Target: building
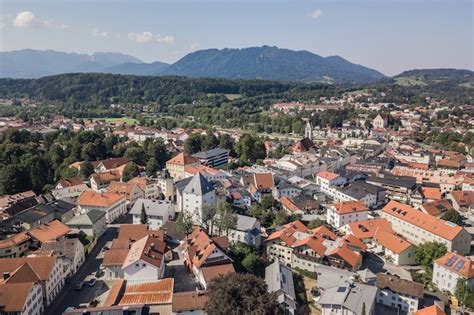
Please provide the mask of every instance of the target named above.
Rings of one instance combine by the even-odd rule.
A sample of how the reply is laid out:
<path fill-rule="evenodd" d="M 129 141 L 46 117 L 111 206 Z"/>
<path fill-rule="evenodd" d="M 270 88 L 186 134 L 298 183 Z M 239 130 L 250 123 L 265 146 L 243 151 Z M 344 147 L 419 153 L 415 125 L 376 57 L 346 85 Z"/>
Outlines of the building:
<path fill-rule="evenodd" d="M 32 282 L 27 282 L 23 283 L 0 283 L 0 307 L 2 314 L 11 315 L 15 314 L 16 315 L 42 314 L 44 309 L 42 290 L 41 284 Z"/>
<path fill-rule="evenodd" d="M 241 177 L 240 183 L 245 187 L 255 201 L 260 202 L 264 196 L 272 194 L 274 187 L 274 178 L 272 173 L 254 173 L 250 174 L 247 174 Z"/>
<path fill-rule="evenodd" d="M 230 229 L 227 236 L 230 242 L 234 243 L 241 242 L 251 245 L 256 246 L 254 247 L 259 248 L 261 244 L 261 237 L 260 222 L 256 218 L 237 214 L 237 221 L 235 229 Z M 215 235 L 218 231 L 218 228 L 214 225 L 214 231 Z"/>
<path fill-rule="evenodd" d="M 435 303 L 432 306 L 426 307 L 415 312 L 414 315 L 446 315 L 446 314 L 443 309 L 443 307 Z"/>
<path fill-rule="evenodd" d="M 142 216 L 142 209 L 144 209 L 146 214 L 147 222 L 146 222 L 151 230 L 157 230 L 163 226 L 169 220 L 174 219 L 174 209 L 175 205 L 167 201 L 158 200 L 138 199 L 137 201 L 129 212 L 132 216 L 133 224 L 144 224 L 141 222 Z"/>
<path fill-rule="evenodd" d="M 302 193 L 302 189 L 299 188 L 284 179 L 280 179 L 273 189 L 273 197 L 277 200 L 278 200 L 283 197 L 292 198 L 296 197 Z"/>
<path fill-rule="evenodd" d="M 378 129 L 385 129 L 388 125 L 388 119 L 386 115 L 383 115 L 383 116 L 379 114 L 374 118 L 372 122 L 373 128 Z"/>
<path fill-rule="evenodd" d="M 53 196 L 57 199 L 70 198 L 76 198 L 84 191 L 90 189 L 82 180 L 79 176 L 69 178 L 58 181 L 53 191 L 52 192 Z"/>
<path fill-rule="evenodd" d="M 224 275 L 235 272 L 231 258 L 227 255 L 228 245 L 228 241 L 227 237 L 216 237 L 212 238 L 204 231 L 200 227 L 196 227 L 183 244 L 181 244 L 181 252 L 183 256 L 185 265 L 194 275 L 204 290 L 206 289 L 210 281 L 220 275 Z"/>
<path fill-rule="evenodd" d="M 112 181 L 108 187 L 106 192 L 119 195 L 124 197 L 127 202 L 128 208 L 131 208 L 139 198 L 144 198 L 145 196 L 144 192 L 141 187 L 137 184 L 132 182 L 128 182 L 124 183 L 122 182 Z"/>
<path fill-rule="evenodd" d="M 106 172 L 124 165 L 128 162 L 126 158 L 122 157 L 117 157 L 119 158 L 110 158 L 105 160 L 95 161 L 91 162 L 94 167 L 94 171 L 97 173 L 101 173 Z"/>
<path fill-rule="evenodd" d="M 13 258 L 25 256 L 29 252 L 32 241 L 30 236 L 25 232 L 20 232 L 0 241 L 0 258 Z"/>
<path fill-rule="evenodd" d="M 127 210 L 127 204 L 126 199 L 122 196 L 117 194 L 111 193 L 101 193 L 89 191 L 85 191 L 78 197 L 77 203 L 81 212 L 84 213 L 88 212 L 92 210 L 98 210 L 102 211 L 106 213 L 106 223 L 112 223 L 119 217 L 125 214 Z"/>
<path fill-rule="evenodd" d="M 160 196 L 165 200 L 172 202 L 176 201 L 176 187 L 175 187 L 173 178 L 171 178 L 166 170 L 165 171 L 165 175 L 161 176 L 156 179 L 158 188 L 159 188 L 160 192 Z"/>
<path fill-rule="evenodd" d="M 371 208 L 381 205 L 385 202 L 385 189 L 381 187 L 369 184 L 362 181 L 355 181 L 346 186 L 340 187 L 334 186 L 330 194 L 335 201 L 362 201 L 366 207 Z"/>
<path fill-rule="evenodd" d="M 338 229 L 347 224 L 354 222 L 363 221 L 367 220 L 368 210 L 369 210 L 362 202 L 358 201 L 347 201 L 330 205 L 327 210 L 327 222 L 332 225 Z"/>
<path fill-rule="evenodd" d="M 80 214 L 77 216 L 75 216 L 65 224 L 73 230 L 80 231 L 88 235 L 93 236 L 97 239 L 107 230 L 106 212 L 99 210 L 93 209 L 85 213 Z"/>
<path fill-rule="evenodd" d="M 144 193 L 144 198 L 147 199 L 158 199 L 160 196 L 160 189 L 156 180 L 152 180 L 145 177 L 136 177 L 132 179 L 127 182 L 130 183 L 137 184 L 141 189 Z"/>
<path fill-rule="evenodd" d="M 43 253 L 52 251 L 54 256 L 62 258 L 64 262 L 64 266 L 66 271 L 65 276 L 68 277 L 75 275 L 78 270 L 85 260 L 85 256 L 84 247 L 78 238 L 67 238 L 57 241 L 52 241 L 43 243 L 39 252 Z"/>
<path fill-rule="evenodd" d="M 377 301 L 379 303 L 396 309 L 400 312 L 411 314 L 418 310 L 419 301 L 423 296 L 424 287 L 423 284 L 403 279 L 397 276 L 379 273 L 377 275 L 376 285 L 379 290 Z"/>
<path fill-rule="evenodd" d="M 320 305 L 322 315 L 344 314 L 345 315 L 360 315 L 364 314 L 364 308 L 366 315 L 375 315 L 375 306 L 377 293 L 378 289 L 373 286 L 354 282 L 351 280 L 346 281 L 348 282 L 325 289 L 322 293 L 318 301 L 319 307 Z"/>
<path fill-rule="evenodd" d="M 30 283 L 38 284 L 41 288 L 42 303 L 44 308 L 50 304 L 61 290 L 64 285 L 65 279 L 63 260 L 52 256 L 39 256 L 37 257 L 5 258 L 0 259 L 0 275 L 1 273 L 0 283 L 5 284 L 13 284 Z"/>
<path fill-rule="evenodd" d="M 366 180 L 366 184 L 367 183 L 384 188 L 386 191 L 386 197 L 392 200 L 394 200 L 407 203 L 410 202 L 410 197 L 413 192 L 417 189 L 416 179 L 414 177 L 402 176 L 396 176 L 384 175 L 384 177 L 379 177 L 371 176 Z"/>
<path fill-rule="evenodd" d="M 199 152 L 193 155 L 193 157 L 200 159 L 200 163 L 210 167 L 216 168 L 217 167 L 221 167 L 227 164 L 228 162 L 230 150 L 220 148 L 216 148 L 206 151 Z"/>
<path fill-rule="evenodd" d="M 201 163 L 199 159 L 190 155 L 184 153 L 180 153 L 171 159 L 166 162 L 166 168 L 172 178 L 176 181 L 183 179 L 185 176 L 185 166 L 199 166 Z"/>
<path fill-rule="evenodd" d="M 265 282 L 267 286 L 269 293 L 275 293 L 277 296 L 277 300 L 284 310 L 284 314 L 296 314 L 297 307 L 296 304 L 296 298 L 293 280 L 292 270 L 284 265 L 280 261 L 276 261 L 265 268 Z"/>
<path fill-rule="evenodd" d="M 209 207 L 215 207 L 217 201 L 216 197 L 216 193 L 213 185 L 208 181 L 205 178 L 201 173 L 197 173 L 189 182 L 183 189 L 181 194 L 178 199 L 178 203 L 182 203 L 182 211 L 186 212 L 192 216 L 194 222 L 198 224 L 202 222 L 203 209 Z"/>
<path fill-rule="evenodd" d="M 205 165 L 201 165 L 197 166 L 186 166 L 185 169 L 185 178 L 195 176 L 198 172 L 202 174 L 208 181 L 220 181 L 225 179 L 226 178 L 226 174 L 222 171 Z"/>
<path fill-rule="evenodd" d="M 93 190 L 97 192 L 107 188 L 113 180 L 114 181 L 120 181 L 122 176 L 121 176 L 120 172 L 114 170 L 101 173 L 95 173 L 91 175 L 89 179 L 90 185 L 92 189 Z"/>
<path fill-rule="evenodd" d="M 449 252 L 445 255 L 435 260 L 433 270 L 433 283 L 441 290 L 446 291 L 453 295 L 455 291 L 456 285 L 459 279 L 461 279 L 465 281 L 471 289 L 474 289 L 474 262 L 469 258 L 453 252 Z"/>
<path fill-rule="evenodd" d="M 458 211 L 463 212 L 474 213 L 474 191 L 452 191 L 447 197 L 452 203 L 454 209 Z"/>
<path fill-rule="evenodd" d="M 147 235 L 132 244 L 123 264 L 122 268 L 124 275 L 124 279 L 128 281 L 150 281 L 162 278 L 165 270 L 165 244 L 162 239 L 157 238 L 152 235 Z"/>
<path fill-rule="evenodd" d="M 207 295 L 205 293 L 197 291 L 189 291 L 187 292 L 173 293 L 172 314 L 175 315 L 205 315 L 205 305 L 208 299 Z"/>
<path fill-rule="evenodd" d="M 407 265 L 415 265 L 416 263 L 414 252 L 416 247 L 411 243 L 393 233 L 387 231 L 382 229 L 377 229 L 374 234 L 373 238 L 373 242 L 378 253 L 383 255 L 384 259 L 398 266 Z"/>
<path fill-rule="evenodd" d="M 461 254 L 469 254 L 471 245 L 471 235 L 463 228 L 451 222 L 442 220 L 417 210 L 409 206 L 392 200 L 382 209 L 381 217 L 387 219 L 391 224 L 394 230 L 413 244 L 418 245 L 427 242 L 439 242 L 446 245 L 448 251 L 456 251 Z"/>
<path fill-rule="evenodd" d="M 315 177 L 316 177 L 316 184 L 321 187 L 320 188 L 321 192 L 334 198 L 333 193 L 332 186 L 337 186 L 345 184 L 347 180 L 343 177 L 331 172 L 326 171 L 322 171 L 318 173 L 317 173 Z"/>

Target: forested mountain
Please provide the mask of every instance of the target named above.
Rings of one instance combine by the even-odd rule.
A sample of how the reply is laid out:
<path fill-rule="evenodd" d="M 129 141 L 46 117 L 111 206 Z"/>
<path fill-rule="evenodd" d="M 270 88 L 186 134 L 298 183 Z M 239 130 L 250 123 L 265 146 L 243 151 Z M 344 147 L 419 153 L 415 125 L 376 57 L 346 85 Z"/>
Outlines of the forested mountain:
<path fill-rule="evenodd" d="M 354 64 L 338 56 L 322 57 L 307 51 L 296 51 L 267 46 L 238 49 L 212 49 L 196 51 L 185 56 L 171 65 L 160 62 L 156 62 L 147 64 L 133 57 L 121 54 L 101 53 L 91 55 L 58 52 L 50 50 L 46 51 L 24 50 L 0 53 L 0 77 L 19 78 L 35 78 L 57 74 L 77 72 L 97 72 L 138 75 L 174 75 L 205 78 L 252 79 L 332 83 L 353 85 L 379 81 L 385 77 L 381 73 L 363 66 Z"/>
<path fill-rule="evenodd" d="M 381 73 L 363 66 L 354 64 L 338 56 L 333 56 L 325 58 L 307 51 L 296 51 L 267 46 L 238 49 L 215 49 L 201 50 L 187 55 L 166 69 L 164 73 L 168 74 L 193 77 L 213 77 L 239 79 L 256 79 L 310 82 L 317 81 L 332 83 L 364 83 L 377 81 L 385 77 Z"/>
<path fill-rule="evenodd" d="M 51 75 L 75 72 L 101 72 L 108 68 L 127 63 L 132 63 L 139 64 L 143 62 L 135 57 L 118 53 L 111 53 L 99 52 L 91 55 L 74 53 L 60 52 L 52 50 L 43 51 L 30 49 L 19 50 L 6 52 L 0 52 L 0 77 L 19 78 L 36 78 Z"/>

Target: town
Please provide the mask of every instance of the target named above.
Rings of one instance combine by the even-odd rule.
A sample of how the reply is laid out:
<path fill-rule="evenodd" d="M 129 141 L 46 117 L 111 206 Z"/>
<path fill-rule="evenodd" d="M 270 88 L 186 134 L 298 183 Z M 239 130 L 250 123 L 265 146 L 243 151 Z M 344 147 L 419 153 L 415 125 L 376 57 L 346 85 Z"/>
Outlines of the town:
<path fill-rule="evenodd" d="M 230 314 L 241 305 L 250 305 L 247 314 L 415 314 L 460 314 L 474 311 L 474 124 L 472 104 L 459 105 L 454 111 L 447 100 L 425 97 L 423 106 L 386 101 L 385 91 L 346 91 L 335 96 L 322 96 L 313 101 L 275 102 L 269 106 L 262 126 L 238 127 L 156 125 L 159 117 L 131 118 L 69 118 L 65 115 L 32 118 L 22 114 L 0 117 L 0 190 L 0 314 Z M 34 100 L 4 97 L 0 103 L 23 108 L 24 112 L 42 106 Z M 205 115 L 194 116 L 187 112 L 170 118 L 191 124 L 200 123 Z"/>

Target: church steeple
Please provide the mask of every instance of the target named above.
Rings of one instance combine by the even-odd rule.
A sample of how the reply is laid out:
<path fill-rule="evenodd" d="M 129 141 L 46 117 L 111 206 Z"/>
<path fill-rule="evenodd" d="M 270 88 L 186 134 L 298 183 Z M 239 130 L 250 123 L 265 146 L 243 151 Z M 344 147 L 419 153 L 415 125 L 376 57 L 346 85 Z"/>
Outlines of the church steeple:
<path fill-rule="evenodd" d="M 311 119 L 307 119 L 307 122 L 305 128 L 305 137 L 311 139 L 312 139 L 313 132 L 313 128 L 311 123 Z"/>

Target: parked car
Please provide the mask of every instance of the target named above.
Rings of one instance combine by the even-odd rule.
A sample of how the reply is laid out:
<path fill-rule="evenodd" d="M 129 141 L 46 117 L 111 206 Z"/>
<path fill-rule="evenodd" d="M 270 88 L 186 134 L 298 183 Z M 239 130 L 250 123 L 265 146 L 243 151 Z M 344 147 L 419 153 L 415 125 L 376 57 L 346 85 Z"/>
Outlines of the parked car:
<path fill-rule="evenodd" d="M 89 286 L 92 287 L 96 284 L 96 280 L 97 279 L 93 278 L 89 280 L 88 283 Z"/>
<path fill-rule="evenodd" d="M 83 287 L 85 283 L 83 282 L 85 281 L 80 281 L 82 282 L 77 283 L 75 287 L 75 290 L 82 290 Z"/>

